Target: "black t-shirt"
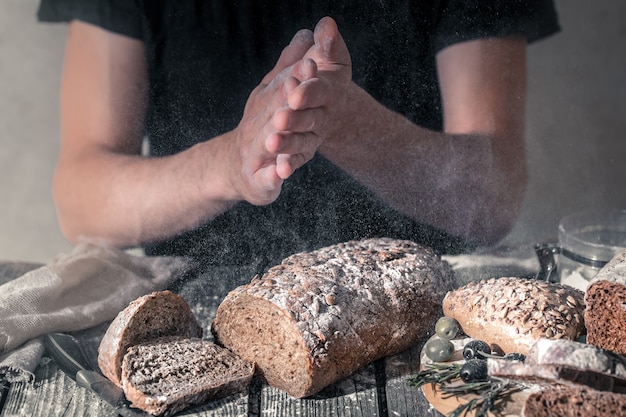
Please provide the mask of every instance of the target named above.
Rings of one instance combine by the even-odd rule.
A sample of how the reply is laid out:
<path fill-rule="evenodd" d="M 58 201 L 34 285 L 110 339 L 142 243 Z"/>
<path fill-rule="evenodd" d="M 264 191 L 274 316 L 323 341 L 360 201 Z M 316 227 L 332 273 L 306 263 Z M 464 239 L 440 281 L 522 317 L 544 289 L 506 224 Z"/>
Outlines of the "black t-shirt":
<path fill-rule="evenodd" d="M 552 0 L 450 0 L 311 1 L 153 0 L 42 0 L 38 15 L 40 21 L 67 21 L 79 19 L 118 33 L 144 40 L 150 77 L 150 97 L 146 128 L 152 155 L 161 156 L 175 153 L 234 128 L 240 120 L 248 94 L 274 65 L 282 49 L 299 28 L 313 28 L 320 18 L 329 15 L 336 20 L 350 52 L 353 64 L 353 79 L 382 104 L 426 128 L 440 130 L 442 126 L 441 106 L 435 65 L 435 53 L 454 43 L 477 38 L 522 35 L 531 42 L 553 34 L 560 29 Z M 149 254 L 187 254 L 210 264 L 238 264 L 260 259 L 272 264 L 289 254 L 351 239 L 384 236 L 409 239 L 429 245 L 442 252 L 457 252 L 467 247 L 463 241 L 426 225 L 417 223 L 387 206 L 364 187 L 319 154 L 284 183 L 280 197 L 271 205 L 259 207 L 243 202 L 199 229 L 146 249 Z"/>

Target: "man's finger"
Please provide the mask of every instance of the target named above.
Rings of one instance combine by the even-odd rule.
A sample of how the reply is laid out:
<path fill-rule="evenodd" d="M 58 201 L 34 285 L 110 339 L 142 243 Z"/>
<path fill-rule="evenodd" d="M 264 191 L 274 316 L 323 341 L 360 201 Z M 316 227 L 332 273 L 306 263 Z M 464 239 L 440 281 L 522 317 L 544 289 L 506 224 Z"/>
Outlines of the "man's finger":
<path fill-rule="evenodd" d="M 308 108 L 304 110 L 294 110 L 287 107 L 277 110 L 272 117 L 272 126 L 278 131 L 307 132 L 313 132 L 318 130 L 323 119 L 325 117 L 324 110 L 321 106 L 315 106 L 317 107 Z"/>
<path fill-rule="evenodd" d="M 299 61 L 314 43 L 313 34 L 310 30 L 303 29 L 297 32 L 292 39 L 289 45 L 284 48 L 274 68 L 263 78 L 262 83 L 264 84 L 268 84 L 283 70 Z"/>
<path fill-rule="evenodd" d="M 315 28 L 314 35 L 314 41 L 315 45 L 306 53 L 305 57 L 311 58 L 315 60 L 320 70 L 326 69 L 326 67 L 343 66 L 351 67 L 351 61 L 349 52 L 336 23 L 331 17 L 324 17 L 318 23 Z"/>
<path fill-rule="evenodd" d="M 290 177 L 293 173 L 297 169 L 306 163 L 308 159 L 304 154 L 278 154 L 276 161 L 276 173 L 278 177 L 284 180 Z"/>
<path fill-rule="evenodd" d="M 320 107 L 326 104 L 331 88 L 327 81 L 321 78 L 315 78 L 301 83 L 294 88 L 289 90 L 289 94 L 287 96 L 287 104 L 290 109 L 298 111 Z"/>
<path fill-rule="evenodd" d="M 266 151 L 270 154 L 299 154 L 310 155 L 311 158 L 321 143 L 321 138 L 311 132 L 294 133 L 289 131 L 277 132 L 267 136 L 265 142 Z"/>

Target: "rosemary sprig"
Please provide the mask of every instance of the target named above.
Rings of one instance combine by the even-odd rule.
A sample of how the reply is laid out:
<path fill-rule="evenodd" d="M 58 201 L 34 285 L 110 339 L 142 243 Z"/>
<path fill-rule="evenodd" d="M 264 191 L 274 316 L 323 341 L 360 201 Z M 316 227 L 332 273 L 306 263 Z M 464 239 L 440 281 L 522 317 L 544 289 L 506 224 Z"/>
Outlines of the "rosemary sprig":
<path fill-rule="evenodd" d="M 487 381 L 476 383 L 470 383 L 456 387 L 451 387 L 444 385 L 440 386 L 442 390 L 447 396 L 458 395 L 473 394 L 478 396 L 467 403 L 458 407 L 447 417 L 458 417 L 466 415 L 467 412 L 471 412 L 475 410 L 475 417 L 486 417 L 488 412 L 493 410 L 498 400 L 506 398 L 514 393 L 523 389 L 521 385 L 507 381 L 495 379 L 490 379 Z"/>
<path fill-rule="evenodd" d="M 462 365 L 458 363 L 442 364 L 433 363 L 425 366 L 425 369 L 408 380 L 408 384 L 418 388 L 429 383 L 433 384 L 443 392 L 442 398 L 472 394 L 477 397 L 456 408 L 448 417 L 460 417 L 475 411 L 475 417 L 486 417 L 488 412 L 493 410 L 498 400 L 506 398 L 515 392 L 523 390 L 523 386 L 509 381 L 505 381 L 493 378 L 483 381 L 465 383 L 460 385 L 452 385 L 449 383 L 460 378 L 460 370 Z"/>
<path fill-rule="evenodd" d="M 408 384 L 417 388 L 430 383 L 435 384 L 444 384 L 460 377 L 460 373 L 461 365 L 457 363 L 444 364 L 434 363 L 424 367 L 425 369 L 413 377 L 408 380 Z"/>

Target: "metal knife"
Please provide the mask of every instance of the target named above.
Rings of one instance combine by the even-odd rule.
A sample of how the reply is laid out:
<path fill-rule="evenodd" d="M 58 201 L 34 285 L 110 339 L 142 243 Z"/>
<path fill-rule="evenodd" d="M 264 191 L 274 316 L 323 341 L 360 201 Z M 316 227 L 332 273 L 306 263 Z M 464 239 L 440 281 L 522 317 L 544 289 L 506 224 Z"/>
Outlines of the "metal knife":
<path fill-rule="evenodd" d="M 44 344 L 47 351 L 60 369 L 81 386 L 93 392 L 112 406 L 113 406 L 118 414 L 124 417 L 151 417 L 151 415 L 140 410 L 130 407 L 130 403 L 126 400 L 123 390 L 98 372 L 91 369 L 90 365 L 83 352 L 77 339 L 71 335 L 62 333 L 52 333 L 44 335 Z"/>

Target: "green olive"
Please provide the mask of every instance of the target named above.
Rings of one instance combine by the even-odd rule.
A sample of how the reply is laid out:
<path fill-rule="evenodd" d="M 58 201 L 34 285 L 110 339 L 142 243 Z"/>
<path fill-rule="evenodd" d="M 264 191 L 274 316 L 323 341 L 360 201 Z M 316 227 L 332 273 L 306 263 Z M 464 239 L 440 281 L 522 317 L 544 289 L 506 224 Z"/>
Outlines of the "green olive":
<path fill-rule="evenodd" d="M 455 350 L 455 348 L 451 341 L 447 339 L 432 339 L 426 343 L 425 352 L 427 357 L 436 362 L 442 362 L 446 361 L 451 358 Z"/>
<path fill-rule="evenodd" d="M 435 326 L 435 331 L 438 336 L 442 338 L 450 340 L 454 338 L 458 335 L 460 331 L 460 327 L 459 323 L 454 319 L 446 316 L 442 316 L 444 317 L 439 318 Z"/>

